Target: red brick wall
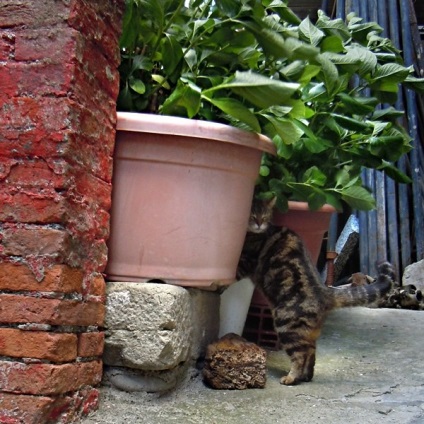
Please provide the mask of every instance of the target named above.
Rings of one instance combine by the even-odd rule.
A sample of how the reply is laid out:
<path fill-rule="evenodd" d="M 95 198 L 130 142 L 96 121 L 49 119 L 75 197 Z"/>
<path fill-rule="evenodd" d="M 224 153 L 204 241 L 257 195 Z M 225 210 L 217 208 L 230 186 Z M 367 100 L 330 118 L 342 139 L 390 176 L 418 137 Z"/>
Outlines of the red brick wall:
<path fill-rule="evenodd" d="M 118 43 L 124 0 L 2 0 L 0 4 L 0 423 L 38 423 L 71 422 L 97 406 L 102 364 L 105 283 L 102 275 L 107 259 L 106 241 L 109 233 L 109 215 L 116 101 L 119 79 L 117 68 L 119 61 Z"/>

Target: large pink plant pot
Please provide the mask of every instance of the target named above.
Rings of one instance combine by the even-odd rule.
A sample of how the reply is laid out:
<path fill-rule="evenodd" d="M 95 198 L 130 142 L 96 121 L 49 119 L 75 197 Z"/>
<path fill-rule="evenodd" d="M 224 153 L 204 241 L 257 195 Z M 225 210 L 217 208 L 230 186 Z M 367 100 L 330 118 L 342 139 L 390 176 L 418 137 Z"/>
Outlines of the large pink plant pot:
<path fill-rule="evenodd" d="M 157 279 L 173 284 L 211 289 L 233 282 L 245 235 L 253 192 L 263 151 L 274 153 L 274 147 L 271 141 L 265 137 L 220 124 L 174 117 L 119 112 L 118 117 L 116 146 L 114 161 L 110 238 L 108 243 L 109 253 L 106 271 L 108 279 L 116 281 L 143 281 Z"/>

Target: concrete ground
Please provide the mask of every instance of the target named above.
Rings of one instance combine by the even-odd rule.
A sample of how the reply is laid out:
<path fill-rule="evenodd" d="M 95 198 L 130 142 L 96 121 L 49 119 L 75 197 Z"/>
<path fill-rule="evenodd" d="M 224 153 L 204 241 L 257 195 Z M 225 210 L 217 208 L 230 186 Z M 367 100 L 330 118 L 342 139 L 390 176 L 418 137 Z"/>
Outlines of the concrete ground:
<path fill-rule="evenodd" d="M 313 424 L 317 423 L 336 424 L 344 423 L 355 424 L 377 423 L 424 424 L 424 336 L 424 311 L 355 308 L 336 311 L 328 319 L 319 343 L 314 381 L 292 387 L 286 387 L 279 384 L 280 375 L 289 368 L 288 358 L 281 352 L 270 352 L 268 359 L 268 378 L 266 388 L 240 391 L 219 391 L 208 388 L 202 383 L 201 376 L 196 375 L 182 387 L 169 394 L 160 396 L 152 394 L 120 392 L 109 387 L 103 387 L 100 409 L 83 420 L 82 424 L 135 424 L 139 423 L 154 424 L 176 423 L 180 424 Z"/>

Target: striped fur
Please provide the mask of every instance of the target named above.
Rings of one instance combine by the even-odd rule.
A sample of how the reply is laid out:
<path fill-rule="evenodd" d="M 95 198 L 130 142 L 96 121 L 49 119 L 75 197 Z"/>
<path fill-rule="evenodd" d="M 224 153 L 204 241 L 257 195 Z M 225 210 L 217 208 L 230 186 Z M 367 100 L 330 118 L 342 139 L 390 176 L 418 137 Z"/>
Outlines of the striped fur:
<path fill-rule="evenodd" d="M 380 265 L 378 278 L 375 283 L 346 289 L 326 287 L 321 281 L 316 268 L 312 262 L 299 236 L 287 228 L 278 228 L 269 225 L 262 233 L 248 232 L 238 268 L 238 278 L 249 277 L 261 290 L 269 302 L 273 315 L 275 328 L 279 336 L 282 346 L 291 358 L 291 368 L 289 374 L 281 379 L 282 384 L 289 385 L 311 380 L 314 372 L 316 343 L 327 315 L 334 309 L 342 307 L 371 305 L 381 299 L 390 289 L 394 280 L 394 273 L 391 264 L 386 262 Z"/>

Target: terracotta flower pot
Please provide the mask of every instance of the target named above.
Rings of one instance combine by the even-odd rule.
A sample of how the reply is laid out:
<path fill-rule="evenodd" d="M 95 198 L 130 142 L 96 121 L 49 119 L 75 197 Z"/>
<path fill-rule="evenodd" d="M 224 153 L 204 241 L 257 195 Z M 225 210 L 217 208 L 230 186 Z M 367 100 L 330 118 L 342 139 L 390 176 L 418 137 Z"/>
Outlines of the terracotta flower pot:
<path fill-rule="evenodd" d="M 286 213 L 282 213 L 277 210 L 274 213 L 272 221 L 274 225 L 281 226 L 285 226 L 296 232 L 302 239 L 314 262 L 317 263 L 319 256 L 324 235 L 328 230 L 332 213 L 337 211 L 330 205 L 325 205 L 317 211 L 310 211 L 306 202 L 301 202 L 289 201 L 289 209 Z"/>
<path fill-rule="evenodd" d="M 273 142 L 265 137 L 220 124 L 173 117 L 119 112 L 118 117 L 116 148 L 114 158 L 114 169 L 108 263 L 106 268 L 107 278 L 116 281 L 141 281 L 160 279 L 173 284 L 211 289 L 233 282 L 245 235 L 255 181 L 257 177 L 263 151 L 274 153 Z"/>

